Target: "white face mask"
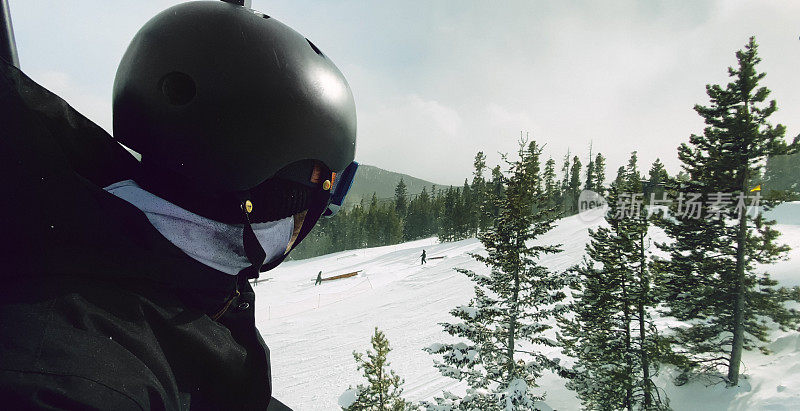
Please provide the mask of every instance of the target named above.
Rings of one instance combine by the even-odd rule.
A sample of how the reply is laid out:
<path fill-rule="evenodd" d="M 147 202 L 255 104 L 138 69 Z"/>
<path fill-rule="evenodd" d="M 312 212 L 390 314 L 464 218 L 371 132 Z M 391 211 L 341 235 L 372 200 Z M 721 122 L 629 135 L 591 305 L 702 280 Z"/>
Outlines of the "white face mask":
<path fill-rule="evenodd" d="M 106 191 L 132 204 L 144 212 L 150 222 L 162 235 L 192 258 L 208 266 L 228 274 L 235 275 L 251 265 L 245 253 L 243 242 L 244 225 L 225 224 L 203 217 L 181 208 L 141 188 L 132 180 L 127 180 L 105 187 Z M 294 217 L 290 216 L 284 219 L 265 223 L 250 224 L 266 255 L 266 263 L 285 254 L 294 229 Z"/>

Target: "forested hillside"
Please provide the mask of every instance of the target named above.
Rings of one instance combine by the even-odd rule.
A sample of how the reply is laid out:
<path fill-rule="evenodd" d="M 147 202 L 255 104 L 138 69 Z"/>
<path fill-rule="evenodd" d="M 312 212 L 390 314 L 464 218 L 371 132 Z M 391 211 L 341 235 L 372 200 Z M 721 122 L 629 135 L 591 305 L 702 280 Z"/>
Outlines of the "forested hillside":
<path fill-rule="evenodd" d="M 378 199 L 385 199 L 394 198 L 395 192 L 395 188 L 402 178 L 407 188 L 407 194 L 412 196 L 420 193 L 425 186 L 429 191 L 434 183 L 404 174 L 390 171 L 374 166 L 361 164 L 354 180 L 353 186 L 346 199 L 346 204 L 351 206 L 360 203 L 362 199 L 366 202 L 370 200 L 371 196 L 375 193 Z"/>

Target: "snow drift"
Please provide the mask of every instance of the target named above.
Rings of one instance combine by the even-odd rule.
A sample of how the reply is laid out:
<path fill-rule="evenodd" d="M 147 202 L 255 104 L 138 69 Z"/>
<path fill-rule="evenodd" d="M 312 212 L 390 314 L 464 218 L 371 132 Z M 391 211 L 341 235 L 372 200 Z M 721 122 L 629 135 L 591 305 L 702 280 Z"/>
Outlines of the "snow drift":
<path fill-rule="evenodd" d="M 361 379 L 351 352 L 366 350 L 375 325 L 385 332 L 393 350 L 389 355 L 391 366 L 405 381 L 405 399 L 412 401 L 429 400 L 444 390 L 458 392 L 464 389 L 455 381 L 441 376 L 433 366 L 432 357 L 423 351 L 424 347 L 451 340 L 438 323 L 451 320 L 450 310 L 469 301 L 473 294 L 472 284 L 453 268 L 464 268 L 486 273 L 486 268 L 469 257 L 468 253 L 480 252 L 484 249 L 477 239 L 441 244 L 433 238 L 391 246 L 347 251 L 301 261 L 291 261 L 268 273 L 268 279 L 256 285 L 256 322 L 271 350 L 273 373 L 273 395 L 298 410 L 339 410 L 339 399 L 348 386 L 357 384 Z M 666 369 L 660 376 L 659 385 L 666 388 L 674 410 L 787 410 L 800 409 L 800 332 L 773 332 L 772 355 L 764 355 L 757 351 L 744 353 L 744 377 L 739 387 L 727 389 L 722 385 L 707 386 L 705 381 L 693 381 L 681 387 L 674 386 Z M 583 256 L 589 229 L 601 224 L 602 219 L 573 216 L 564 219 L 540 240 L 544 243 L 561 243 L 564 251 L 543 261 L 551 270 L 563 270 L 579 262 Z M 783 204 L 768 214 L 780 223 L 775 227 L 783 234 L 780 241 L 793 247 L 787 260 L 764 268 L 784 286 L 800 286 L 800 202 Z M 539 379 L 541 390 L 547 393 L 547 406 L 560 410 L 579 409 L 580 403 L 559 377 L 548 374 Z M 362 270 L 357 276 L 313 286 L 320 269 L 326 277 Z M 428 254 L 428 263 L 422 266 L 419 257 L 424 249 Z M 656 230 L 651 233 L 655 241 L 664 241 Z"/>

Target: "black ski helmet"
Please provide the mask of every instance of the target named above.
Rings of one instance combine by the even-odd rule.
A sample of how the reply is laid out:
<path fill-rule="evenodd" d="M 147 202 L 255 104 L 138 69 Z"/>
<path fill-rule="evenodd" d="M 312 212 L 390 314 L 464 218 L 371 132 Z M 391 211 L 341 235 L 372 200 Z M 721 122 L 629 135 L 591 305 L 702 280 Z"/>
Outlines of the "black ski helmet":
<path fill-rule="evenodd" d="M 354 159 L 356 132 L 355 104 L 348 84 L 339 70 L 311 41 L 279 21 L 245 7 L 220 1 L 195 1 L 174 6 L 157 15 L 144 25 L 132 40 L 119 65 L 113 87 L 113 126 L 115 138 L 141 154 L 144 160 L 184 177 L 195 186 L 216 193 L 251 190 L 288 165 L 304 160 L 317 160 L 334 172 L 344 170 Z"/>

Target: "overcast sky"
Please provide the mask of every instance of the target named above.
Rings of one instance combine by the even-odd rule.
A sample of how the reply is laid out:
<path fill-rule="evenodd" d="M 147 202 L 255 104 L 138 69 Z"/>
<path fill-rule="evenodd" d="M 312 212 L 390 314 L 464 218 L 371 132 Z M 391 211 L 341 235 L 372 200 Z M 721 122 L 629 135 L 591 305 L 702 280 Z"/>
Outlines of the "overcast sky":
<path fill-rule="evenodd" d="M 568 150 L 585 160 L 590 146 L 607 156 L 609 176 L 627 159 L 631 150 L 638 150 L 645 170 L 659 156 L 673 172 L 679 168 L 674 149 L 692 133 L 700 133 L 704 124 L 691 107 L 707 103 L 704 84 L 727 82 L 727 67 L 735 64 L 734 52 L 743 47 L 750 35 L 756 35 L 768 86 L 780 107 L 773 120 L 787 125 L 789 139 L 800 131 L 800 1 L 599 1 L 352 1 L 253 0 L 253 7 L 291 26 L 308 37 L 341 68 L 354 91 L 358 113 L 357 160 L 445 184 L 459 184 L 470 175 L 475 152 L 485 150 L 491 166 L 499 162 L 498 152 L 514 152 L 521 130 L 546 146 L 545 153 L 560 160 Z M 154 14 L 180 1 L 158 0 L 117 1 L 9 0 L 23 70 L 110 132 L 111 128 L 111 89 L 116 67 L 133 34 Z"/>

